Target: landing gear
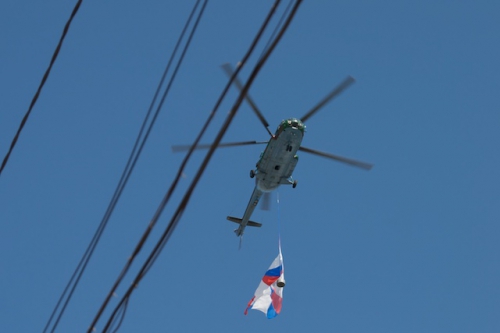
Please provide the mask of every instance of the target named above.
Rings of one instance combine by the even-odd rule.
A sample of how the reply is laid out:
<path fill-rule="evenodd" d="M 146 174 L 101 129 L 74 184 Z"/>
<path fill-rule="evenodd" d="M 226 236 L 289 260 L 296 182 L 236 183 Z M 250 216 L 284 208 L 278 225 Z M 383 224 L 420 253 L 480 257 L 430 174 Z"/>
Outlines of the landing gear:
<path fill-rule="evenodd" d="M 255 173 L 254 170 L 250 170 L 250 178 L 254 178 L 255 177 Z"/>
<path fill-rule="evenodd" d="M 292 188 L 295 188 L 297 185 L 298 181 L 293 179 L 294 178 L 291 177 L 287 178 L 281 178 L 279 182 L 276 184 L 281 185 L 292 185 Z"/>

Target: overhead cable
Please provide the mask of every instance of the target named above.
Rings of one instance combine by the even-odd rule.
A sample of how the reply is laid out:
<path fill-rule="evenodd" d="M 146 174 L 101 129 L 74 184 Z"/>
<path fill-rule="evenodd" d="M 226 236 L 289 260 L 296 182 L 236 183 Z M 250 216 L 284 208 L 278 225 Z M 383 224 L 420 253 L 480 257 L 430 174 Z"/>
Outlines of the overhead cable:
<path fill-rule="evenodd" d="M 201 0 L 197 0 L 189 16 L 176 44 L 161 78 L 140 130 L 129 158 L 120 179 L 106 211 L 92 239 L 69 281 L 59 299 L 47 323 L 43 332 L 48 332 L 51 325 L 50 332 L 54 332 L 65 311 L 95 249 L 98 243 L 133 170 L 151 131 L 166 98 L 187 50 L 194 31 L 192 31 L 188 41 L 185 45 L 182 54 L 168 83 L 162 95 L 152 119 L 150 119 L 152 112 L 164 85 L 166 77 L 169 72 L 174 59 L 178 51 L 199 4 Z M 57 317 L 54 323 L 52 322 L 57 313 Z"/>
<path fill-rule="evenodd" d="M 302 1 L 298 0 L 277 36 L 269 48 L 256 65 L 227 117 L 225 122 L 219 132 L 192 182 L 162 235 L 125 294 L 115 308 L 106 325 L 103 332 L 109 332 L 115 317 L 123 308 L 128 302 L 132 293 L 152 266 L 156 260 L 173 233 L 181 218 L 189 202 L 191 196 L 195 188 L 214 152 L 225 134 L 245 96 L 260 70 L 274 49 L 288 27 Z M 248 58 L 266 26 L 280 1 L 276 0 L 275 4 L 271 10 L 249 51 L 246 56 L 241 62 L 234 74 L 231 78 L 210 116 L 209 119 L 214 115 L 222 100 L 237 74 Z M 157 210 L 150 224 L 154 224 L 159 218 L 170 196 L 172 185 Z M 174 182 L 178 181 L 189 156 L 193 152 L 202 136 L 203 129 L 193 144 L 180 169 Z M 95 319 L 88 332 L 91 332 L 98 318 Z M 97 314 L 100 316 L 102 312 Z"/>
<path fill-rule="evenodd" d="M 174 73 L 174 77 L 178 70 L 183 58 L 192 39 L 203 14 L 206 5 L 209 0 L 205 0 L 199 12 L 185 47 L 180 60 L 176 68 Z M 100 317 L 100 313 L 105 309 L 107 304 L 113 295 L 114 292 L 109 293 L 102 305 L 94 321 L 98 320 L 98 317 Z M 116 287 L 126 274 L 130 266 L 130 265 L 124 268 L 120 274 L 115 284 Z M 143 245 L 138 245 L 134 251 L 133 256 L 140 251 L 140 247 Z M 197 7 L 201 0 L 198 0 L 194 8 L 193 9 L 193 13 Z M 160 108 L 165 98 L 165 94 L 160 103 Z M 90 326 L 89 330 L 96 325 L 94 323 Z M 145 235 L 143 235 L 143 238 L 147 238 L 149 232 Z M 111 289 L 113 290 L 117 288 L 115 287 Z M 170 88 L 170 85 L 167 87 Z"/>
<path fill-rule="evenodd" d="M 4 169 L 22 131 L 34 106 L 37 101 L 43 87 L 46 81 L 57 58 L 62 45 L 71 24 L 73 19 L 76 15 L 81 4 L 83 0 L 78 0 L 64 28 L 58 44 L 52 56 L 51 60 L 47 69 L 45 72 L 43 77 L 26 113 L 23 118 L 7 152 L 0 167 L 0 176 Z"/>

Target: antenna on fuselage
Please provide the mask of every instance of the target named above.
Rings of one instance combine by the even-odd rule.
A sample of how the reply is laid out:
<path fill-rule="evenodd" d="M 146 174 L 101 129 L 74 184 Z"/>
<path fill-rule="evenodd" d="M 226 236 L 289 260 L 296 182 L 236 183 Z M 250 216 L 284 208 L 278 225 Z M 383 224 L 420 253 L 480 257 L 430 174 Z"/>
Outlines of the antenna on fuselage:
<path fill-rule="evenodd" d="M 272 137 L 273 137 L 273 133 L 269 130 L 269 124 L 253 100 L 249 95 L 248 93 L 243 96 L 259 119 L 270 135 Z M 221 66 L 228 76 L 229 78 L 233 78 L 234 74 L 234 72 L 230 64 L 226 63 Z M 234 76 L 233 82 L 237 88 L 241 91 L 243 90 L 243 86 L 241 82 L 238 77 Z"/>

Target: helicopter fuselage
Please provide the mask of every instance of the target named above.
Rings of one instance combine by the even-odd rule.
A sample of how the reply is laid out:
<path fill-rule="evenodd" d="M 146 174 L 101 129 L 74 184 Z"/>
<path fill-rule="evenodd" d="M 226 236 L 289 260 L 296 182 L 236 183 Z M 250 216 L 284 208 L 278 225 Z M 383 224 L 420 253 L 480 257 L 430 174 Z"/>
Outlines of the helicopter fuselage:
<path fill-rule="evenodd" d="M 298 161 L 297 151 L 299 148 L 303 138 L 305 127 L 299 120 L 292 118 L 281 122 L 274 136 L 270 140 L 256 165 L 255 175 L 257 180 L 257 188 L 263 192 L 269 192 L 275 189 L 282 184 L 293 184 L 292 174 Z"/>
<path fill-rule="evenodd" d="M 256 165 L 256 169 L 250 172 L 251 178 L 256 177 L 257 182 L 242 219 L 228 216 L 227 219 L 240 225 L 235 231 L 237 236 L 242 236 L 246 225 L 260 227 L 260 224 L 249 220 L 261 197 L 264 192 L 271 192 L 283 184 L 296 186 L 296 182 L 292 178 L 292 174 L 298 161 L 297 151 L 301 144 L 305 130 L 305 126 L 299 119 L 291 118 L 281 122 L 277 130 L 273 136 L 269 141 L 259 160 Z"/>
<path fill-rule="evenodd" d="M 283 120 L 274 135 L 269 129 L 269 124 L 258 108 L 229 64 L 223 64 L 223 68 L 230 78 L 230 82 L 234 83 L 249 104 L 251 108 L 271 137 L 269 141 L 260 142 L 254 141 L 227 143 L 218 143 L 218 148 L 258 144 L 267 144 L 258 161 L 255 169 L 250 170 L 250 178 L 257 178 L 255 187 L 244 214 L 242 218 L 228 216 L 227 219 L 240 225 L 234 232 L 241 237 L 246 226 L 261 227 L 260 223 L 249 220 L 262 195 L 274 190 L 283 184 L 288 184 L 295 188 L 298 182 L 291 177 L 298 162 L 297 150 L 323 157 L 367 170 L 374 166 L 371 164 L 301 146 L 305 128 L 304 123 L 334 98 L 340 94 L 355 81 L 350 75 L 346 78 L 318 103 L 299 119 L 293 118 Z M 174 151 L 190 150 L 194 147 L 187 145 L 173 147 Z M 213 145 L 199 145 L 193 149 L 202 149 L 211 148 Z"/>

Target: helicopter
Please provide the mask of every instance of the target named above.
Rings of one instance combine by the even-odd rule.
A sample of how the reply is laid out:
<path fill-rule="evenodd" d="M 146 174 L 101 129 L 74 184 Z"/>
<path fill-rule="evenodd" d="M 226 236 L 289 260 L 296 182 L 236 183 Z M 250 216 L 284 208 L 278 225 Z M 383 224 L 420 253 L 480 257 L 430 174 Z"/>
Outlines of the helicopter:
<path fill-rule="evenodd" d="M 250 217 L 263 196 L 264 209 L 268 209 L 269 194 L 281 185 L 291 185 L 294 189 L 298 182 L 291 177 L 298 162 L 297 152 L 301 151 L 330 159 L 367 170 L 374 166 L 371 164 L 301 146 L 306 127 L 304 123 L 319 110 L 355 81 L 353 77 L 349 76 L 302 117 L 285 119 L 279 124 L 274 134 L 269 129 L 269 125 L 249 94 L 245 94 L 245 99 L 266 129 L 271 137 L 268 141 L 251 141 L 228 143 L 222 143 L 216 148 L 259 144 L 268 144 L 261 154 L 255 168 L 250 170 L 250 178 L 256 178 L 256 183 L 254 189 L 242 218 L 227 216 L 227 220 L 240 225 L 234 231 L 236 235 L 241 238 L 247 226 L 256 227 L 262 227 L 261 223 L 251 221 Z M 191 146 L 181 145 L 171 147 L 174 152 L 188 150 Z M 231 65 L 227 64 L 221 66 L 229 77 L 233 76 Z M 233 82 L 241 92 L 243 86 L 240 80 L 236 77 Z M 196 149 L 210 148 L 210 145 L 198 145 Z"/>

